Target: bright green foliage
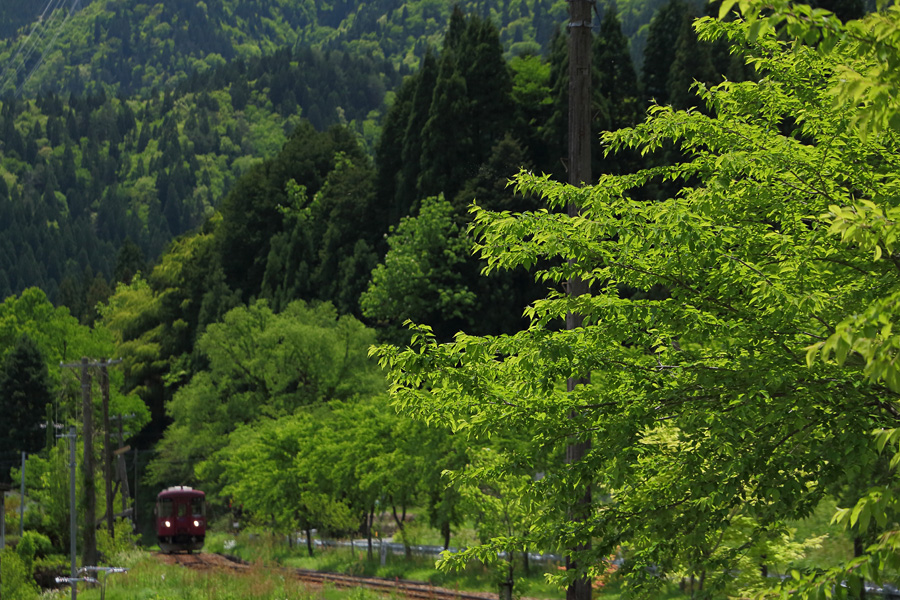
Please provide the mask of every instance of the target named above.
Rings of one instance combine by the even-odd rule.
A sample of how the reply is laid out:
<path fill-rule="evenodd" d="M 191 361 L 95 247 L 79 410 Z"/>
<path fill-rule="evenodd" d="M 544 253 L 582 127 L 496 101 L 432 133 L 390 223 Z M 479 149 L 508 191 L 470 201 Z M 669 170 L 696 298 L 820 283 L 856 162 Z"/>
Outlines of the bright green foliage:
<path fill-rule="evenodd" d="M 398 415 L 383 395 L 362 395 L 344 402 L 334 401 L 325 406 L 307 407 L 277 419 L 263 419 L 237 429 L 228 436 L 228 443 L 199 469 L 202 477 L 216 477 L 223 494 L 242 504 L 255 520 L 283 530 L 319 528 L 336 533 L 356 529 L 376 511 L 390 510 L 402 535 L 407 510 L 421 501 L 425 494 L 433 494 L 440 501 L 445 486 L 429 490 L 427 483 L 440 480 L 441 471 L 447 460 L 446 433 Z"/>
<path fill-rule="evenodd" d="M 103 327 L 92 328 L 79 324 L 66 307 L 54 307 L 40 289 L 30 287 L 19 296 L 9 296 L 0 306 L 0 352 L 7 362 L 7 378 L 3 385 L 13 396 L 26 394 L 36 408 L 26 410 L 29 419 L 33 424 L 47 418 L 43 403 L 55 398 L 53 418 L 59 422 L 75 415 L 73 407 L 76 400 L 80 401 L 80 389 L 71 369 L 61 368 L 60 363 L 75 363 L 84 355 L 95 359 L 115 356 L 115 347 L 111 333 Z M 147 423 L 149 416 L 146 406 L 135 395 L 124 395 L 119 391 L 123 386 L 123 373 L 113 367 L 109 370 L 111 385 L 111 414 L 135 414 L 137 418 L 128 424 L 135 431 Z M 16 360 L 11 355 L 24 335 L 32 341 L 30 348 L 20 347 Z M 36 363 L 37 352 L 43 358 L 44 370 Z M 27 381 L 37 385 L 26 392 Z M 64 390 L 61 396 L 51 393 L 59 389 Z M 19 368 L 25 369 L 16 376 L 14 371 Z M 45 433 L 41 431 L 39 439 L 44 440 Z M 99 403 L 99 393 L 94 398 Z"/>
<path fill-rule="evenodd" d="M 119 566 L 124 555 L 135 549 L 139 537 L 134 533 L 132 521 L 119 517 L 114 523 L 112 535 L 107 528 L 103 527 L 97 529 L 97 540 L 98 550 L 107 565 Z"/>
<path fill-rule="evenodd" d="M 157 424 L 164 415 L 164 405 L 168 395 L 165 385 L 177 384 L 190 375 L 190 355 L 199 332 L 209 323 L 217 320 L 238 303 L 238 297 L 224 284 L 224 275 L 216 257 L 213 236 L 205 232 L 181 238 L 170 246 L 169 250 L 146 278 L 137 276 L 128 285 L 120 284 L 101 311 L 103 326 L 112 332 L 118 348 L 117 355 L 123 359 L 122 369 L 127 389 L 141 396 L 150 408 L 154 420 Z"/>
<path fill-rule="evenodd" d="M 349 508 L 330 485 L 331 463 L 322 460 L 321 415 L 300 412 L 290 417 L 278 420 L 265 420 L 252 427 L 240 428 L 229 436 L 229 445 L 219 453 L 222 472 L 220 480 L 226 483 L 221 493 L 241 504 L 259 522 L 274 525 L 275 530 L 292 531 L 299 527 L 306 531 L 312 528 L 347 529 L 355 525 Z"/>
<path fill-rule="evenodd" d="M 470 251 L 470 245 L 454 222 L 452 206 L 443 196 L 423 200 L 418 216 L 404 218 L 388 238 L 389 249 L 382 264 L 378 265 L 373 272 L 369 289 L 361 296 L 360 303 L 365 316 L 395 330 L 406 320 L 446 322 L 450 325 L 469 316 L 469 311 L 475 302 L 475 296 L 461 279 L 457 269 L 465 260 Z"/>
<path fill-rule="evenodd" d="M 473 550 L 444 555 L 440 561 L 443 567 L 454 569 L 463 569 L 471 558 L 477 558 L 486 564 L 495 564 L 502 580 L 513 583 L 515 553 L 521 550 L 530 551 L 527 547 L 523 549 L 518 539 L 532 527 L 532 516 L 536 511 L 529 490 L 535 480 L 531 474 L 508 470 L 502 459 L 490 448 L 482 448 L 471 452 L 473 456 L 465 471 L 456 473 L 456 477 L 452 479 L 452 484 L 459 489 L 463 511 L 474 518 L 480 541 L 484 543 L 495 541 L 490 550 L 502 549 L 505 554 L 505 558 L 476 546 Z M 509 543 L 504 547 L 504 541 Z"/>
<path fill-rule="evenodd" d="M 381 389 L 383 383 L 374 364 L 366 359 L 366 351 L 374 335 L 352 317 L 340 316 L 327 304 L 311 307 L 297 300 L 276 315 L 262 299 L 249 307 L 238 307 L 227 313 L 222 322 L 211 324 L 197 342 L 197 349 L 208 363 L 208 368 L 199 371 L 174 396 L 166 411 L 175 421 L 167 430 L 160 444 L 160 456 L 151 466 L 153 480 L 161 485 L 195 481 L 193 465 L 210 457 L 227 442 L 226 436 L 240 425 L 254 422 L 264 417 L 276 418 L 293 413 L 298 408 L 372 393 Z"/>
<path fill-rule="evenodd" d="M 32 600 L 39 598 L 39 590 L 21 558 L 14 549 L 8 547 L 0 552 L 0 591 L 1 598 L 12 600 Z"/>
<path fill-rule="evenodd" d="M 705 19 L 696 24 L 701 41 L 722 37 L 747 52 L 760 80 L 697 89 L 713 115 L 655 107 L 645 124 L 603 136 L 612 153 L 630 148 L 647 155 L 668 141 L 681 150 L 686 162 L 621 176 L 603 175 L 596 186 L 577 189 L 525 171 L 515 179 L 519 192 L 541 194 L 549 210 L 512 214 L 476 210 L 473 231 L 488 270 L 536 266 L 536 279 L 558 286 L 574 275 L 590 283 L 590 293 L 574 298 L 555 291 L 529 308 L 530 328 L 510 336 L 476 337 L 460 334 L 449 344 L 440 344 L 427 326 L 414 327 L 411 349 L 384 347 L 374 350 L 391 374 L 394 399 L 405 412 L 475 438 L 530 435 L 531 446 L 499 454 L 509 474 L 546 456 L 557 456 L 530 491 L 541 508 L 527 533 L 493 539 L 483 551 L 530 546 L 568 548 L 591 540 L 592 550 L 575 552 L 582 575 L 601 572 L 603 559 L 622 546 L 630 585 L 652 598 L 663 574 L 691 576 L 701 583 L 694 596 L 715 597 L 775 585 L 745 570 L 764 554 L 772 570 L 785 570 L 809 541 L 790 540 L 785 522 L 808 515 L 823 498 L 874 485 L 885 476 L 871 430 L 898 427 L 894 328 L 900 284 L 891 235 L 900 173 L 896 83 L 900 44 L 897 7 L 846 26 L 825 14 L 785 3 L 774 9 L 743 1 L 744 19 L 726 23 Z M 671 180 L 682 185 L 679 194 L 653 203 L 637 200 L 643 187 Z M 572 523 L 567 512 L 588 482 L 594 488 L 590 519 Z M 567 465 L 561 458 L 564 444 L 589 439 L 593 447 L 582 460 Z M 876 526 L 890 525 L 892 513 L 876 503 L 869 512 Z M 584 327 L 560 331 L 561 320 L 571 311 L 584 315 Z M 567 393 L 559 384 L 567 378 L 589 376 L 591 382 Z M 851 586 L 885 566 L 873 552 L 868 571 L 859 571 Z M 869 502 L 883 502 L 885 490 L 874 490 Z M 573 218 L 563 210 L 571 203 L 581 211 Z M 623 295 L 626 289 L 663 293 Z M 894 533 L 881 540 L 892 551 Z M 812 592 L 832 590 L 827 582 Z"/>

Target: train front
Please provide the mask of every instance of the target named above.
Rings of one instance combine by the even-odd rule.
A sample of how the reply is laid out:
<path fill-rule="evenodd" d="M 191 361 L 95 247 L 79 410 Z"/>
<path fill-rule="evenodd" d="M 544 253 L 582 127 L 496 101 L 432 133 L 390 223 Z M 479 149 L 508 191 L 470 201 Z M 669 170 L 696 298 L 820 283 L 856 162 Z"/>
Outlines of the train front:
<path fill-rule="evenodd" d="M 156 528 L 159 546 L 162 552 L 167 553 L 184 551 L 188 553 L 201 550 L 204 544 L 206 527 L 205 502 L 205 493 L 187 486 L 176 486 L 165 489 L 158 494 L 156 506 Z"/>

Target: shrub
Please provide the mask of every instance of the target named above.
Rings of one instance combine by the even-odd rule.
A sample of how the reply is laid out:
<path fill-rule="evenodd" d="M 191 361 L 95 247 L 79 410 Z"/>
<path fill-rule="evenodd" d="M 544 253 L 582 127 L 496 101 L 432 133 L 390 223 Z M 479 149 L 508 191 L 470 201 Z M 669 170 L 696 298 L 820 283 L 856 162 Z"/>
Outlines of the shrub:
<path fill-rule="evenodd" d="M 0 596 L 5 600 L 32 600 L 38 597 L 39 591 L 33 579 L 29 570 L 17 551 L 8 548 L 0 551 Z M 20 541 L 19 547 L 23 546 Z"/>

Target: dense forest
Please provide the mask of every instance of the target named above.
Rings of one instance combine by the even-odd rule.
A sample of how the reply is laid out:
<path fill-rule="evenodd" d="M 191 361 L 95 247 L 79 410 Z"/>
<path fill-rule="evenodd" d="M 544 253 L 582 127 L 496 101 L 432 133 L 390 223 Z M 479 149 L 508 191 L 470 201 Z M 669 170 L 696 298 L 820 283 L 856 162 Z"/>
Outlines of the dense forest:
<path fill-rule="evenodd" d="M 19 449 L 34 453 L 26 471 L 38 505 L 25 522 L 61 549 L 68 543 L 56 473 L 65 445 L 35 432 L 40 422 L 79 420 L 78 382 L 58 365 L 81 356 L 116 357 L 114 412 L 133 416 L 125 437 L 151 457 L 142 480 L 150 490 L 177 483 L 205 488 L 216 512 L 238 500 L 256 522 L 281 531 L 303 529 L 368 535 L 376 507 L 391 507 L 402 541 L 405 512 L 416 508 L 446 539 L 467 519 L 478 522 L 486 542 L 462 556 L 490 562 L 500 553 L 587 543 L 592 565 L 627 552 L 635 591 L 652 594 L 655 569 L 691 582 L 691 595 L 762 588 L 766 569 L 790 567 L 817 543 L 793 537 L 790 524 L 811 514 L 821 502 L 856 503 L 868 489 L 873 527 L 840 539 L 857 558 L 887 530 L 892 474 L 880 449 L 896 445 L 894 350 L 872 350 L 891 337 L 893 277 L 882 255 L 893 256 L 893 213 L 872 203 L 891 196 L 895 166 L 894 96 L 858 99 L 864 86 L 845 88 L 840 64 L 889 88 L 894 76 L 872 66 L 867 39 L 844 21 L 885 18 L 853 0 L 798 8 L 788 2 L 761 13 L 725 2 L 702 8 L 686 2 L 598 4 L 592 28 L 592 180 L 583 192 L 566 186 L 568 93 L 567 6 L 562 0 L 372 1 L 211 0 L 202 2 L 97 0 L 50 8 L 40 21 L 15 3 L 0 9 L 0 141 L 0 403 L 10 408 L 10 433 L 0 447 L 0 466 Z M 592 477 L 603 492 L 593 498 L 596 522 L 569 524 L 573 490 Z M 484 507 L 490 501 L 507 502 L 516 526 L 502 534 Z M 600 444 L 575 466 L 558 460 L 574 438 Z M 565 294 L 570 276 L 593 283 L 580 300 Z M 561 329 L 571 313 L 585 314 L 584 328 Z M 845 449 L 855 466 L 842 471 L 834 448 Z M 581 378 L 587 385 L 564 391 L 566 378 Z M 568 202 L 578 202 L 584 216 L 567 214 Z"/>

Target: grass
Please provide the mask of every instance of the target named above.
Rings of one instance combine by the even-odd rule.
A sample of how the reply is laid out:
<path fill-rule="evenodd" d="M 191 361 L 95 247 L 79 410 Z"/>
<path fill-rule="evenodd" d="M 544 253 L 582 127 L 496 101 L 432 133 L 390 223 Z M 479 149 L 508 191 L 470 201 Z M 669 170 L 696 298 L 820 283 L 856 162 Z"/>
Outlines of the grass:
<path fill-rule="evenodd" d="M 202 572 L 163 563 L 146 553 L 137 553 L 126 574 L 109 575 L 105 596 L 107 600 L 380 600 L 381 596 L 362 589 L 342 590 L 327 586 L 312 588 L 277 570 L 257 565 L 240 574 L 220 571 Z M 78 597 L 87 600 L 99 600 L 101 592 L 99 587 L 87 589 L 80 586 Z M 68 597 L 68 590 L 59 593 L 58 598 Z"/>
<path fill-rule="evenodd" d="M 388 554 L 382 566 L 377 547 L 372 559 L 368 558 L 366 548 L 333 547 L 329 548 L 316 547 L 314 556 L 309 556 L 305 545 L 288 546 L 284 538 L 265 534 L 226 536 L 219 534 L 210 534 L 207 538 L 206 550 L 228 553 L 256 563 L 347 574 L 424 581 L 436 586 L 475 591 L 496 592 L 498 579 L 495 571 L 482 565 L 471 565 L 461 573 L 445 573 L 435 568 L 435 559 L 431 557 L 406 557 Z M 520 593 L 541 598 L 560 598 L 565 594 L 545 582 L 543 566 L 533 567 L 529 576 L 524 576 L 524 569 L 520 566 L 517 573 L 520 577 L 517 586 Z M 554 564 L 549 567 L 555 570 L 558 565 Z"/>
<path fill-rule="evenodd" d="M 231 554 L 257 564 L 280 566 L 346 574 L 402 579 L 428 582 L 435 586 L 461 590 L 494 593 L 498 591 L 499 574 L 493 569 L 480 564 L 471 564 L 461 572 L 446 573 L 437 569 L 433 558 L 415 556 L 408 559 L 400 555 L 387 555 L 383 566 L 376 549 L 373 558 L 369 560 L 365 547 L 352 549 L 345 547 L 315 548 L 315 556 L 309 556 L 305 545 L 289 546 L 283 537 L 259 533 L 232 536 L 213 532 L 207 536 L 206 550 Z M 523 597 L 553 600 L 565 598 L 565 591 L 546 581 L 545 574 L 560 569 L 559 563 L 539 564 L 532 563 L 530 573 L 526 574 L 521 563 L 516 568 L 515 594 Z M 618 600 L 622 594 L 618 583 L 614 581 L 608 585 L 594 590 L 594 598 L 605 600 Z M 659 594 L 659 599 L 687 598 L 674 585 Z"/>

